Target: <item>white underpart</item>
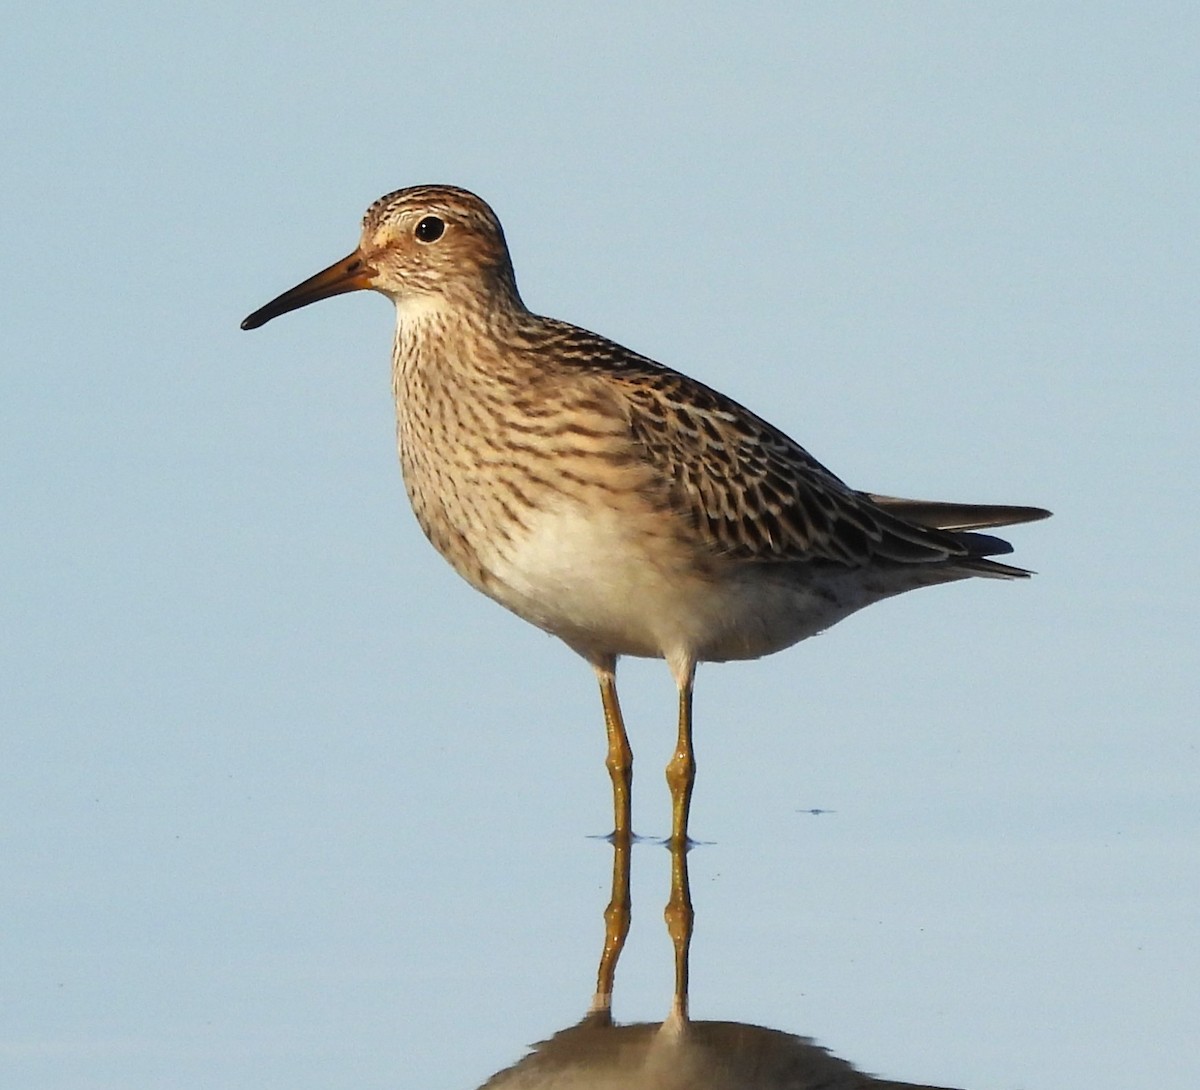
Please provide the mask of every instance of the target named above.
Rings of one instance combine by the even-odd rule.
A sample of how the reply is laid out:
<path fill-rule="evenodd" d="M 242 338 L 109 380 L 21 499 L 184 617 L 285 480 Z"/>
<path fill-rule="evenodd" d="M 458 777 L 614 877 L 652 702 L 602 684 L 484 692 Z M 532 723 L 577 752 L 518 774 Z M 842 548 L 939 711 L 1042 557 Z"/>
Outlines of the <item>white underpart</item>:
<path fill-rule="evenodd" d="M 587 511 L 567 500 L 533 516 L 528 532 L 494 552 L 487 564 L 497 583 L 488 590 L 499 602 L 523 618 L 556 635 L 593 661 L 610 654 L 665 658 L 677 674 L 693 662 L 756 658 L 777 651 L 824 629 L 869 601 L 846 599 L 837 584 L 822 585 L 811 590 L 766 564 L 725 570 L 719 579 L 703 578 L 681 564 L 664 567 L 659 552 L 653 560 L 619 512 Z"/>

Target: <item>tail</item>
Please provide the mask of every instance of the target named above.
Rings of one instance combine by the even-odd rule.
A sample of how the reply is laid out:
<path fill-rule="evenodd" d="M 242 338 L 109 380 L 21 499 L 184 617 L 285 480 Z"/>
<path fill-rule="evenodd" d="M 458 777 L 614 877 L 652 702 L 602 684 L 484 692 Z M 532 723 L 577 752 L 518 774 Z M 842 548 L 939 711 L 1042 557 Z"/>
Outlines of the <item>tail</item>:
<path fill-rule="evenodd" d="M 994 578 L 1027 578 L 1033 573 L 1028 570 L 986 559 L 991 556 L 1008 554 L 1013 551 L 1011 544 L 995 536 L 967 531 L 1012 525 L 1039 520 L 1050 516 L 1051 512 L 1042 508 L 1025 506 L 967 504 L 917 500 L 871 494 L 866 495 L 872 503 L 905 522 L 925 528 L 950 532 L 967 551 L 967 556 L 954 565 L 969 574 Z"/>
<path fill-rule="evenodd" d="M 928 528 L 952 531 L 965 531 L 1012 525 L 1048 518 L 1052 512 L 1041 508 L 1024 506 L 967 504 L 917 500 L 871 494 L 866 495 L 871 502 L 905 521 Z"/>

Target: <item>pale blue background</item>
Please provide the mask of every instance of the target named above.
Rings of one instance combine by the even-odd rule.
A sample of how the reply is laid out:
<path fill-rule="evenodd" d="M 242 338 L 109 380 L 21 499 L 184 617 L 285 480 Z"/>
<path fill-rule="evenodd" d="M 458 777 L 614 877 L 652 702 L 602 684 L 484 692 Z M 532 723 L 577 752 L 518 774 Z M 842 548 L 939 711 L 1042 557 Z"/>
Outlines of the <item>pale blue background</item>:
<path fill-rule="evenodd" d="M 1056 518 L 1012 532 L 1031 583 L 955 585 L 882 605 L 793 651 L 759 663 L 701 670 L 697 702 L 700 778 L 693 816 L 695 898 L 694 1013 L 808 1033 L 869 1071 L 970 1088 L 1194 1088 L 1200 1063 L 1196 567 L 1200 136 L 1194 4 L 411 5 L 392 3 L 260 7 L 62 4 L 9 16 L 0 46 L 4 157 L 0 436 L 3 501 L 0 816 L 0 1084 L 16 1088 L 469 1088 L 581 1013 L 590 995 L 608 872 L 609 797 L 592 674 L 565 649 L 469 590 L 426 545 L 407 509 L 395 460 L 388 368 L 392 313 L 380 297 L 339 298 L 246 335 L 241 317 L 354 246 L 360 213 L 381 192 L 445 180 L 477 189 L 504 219 L 525 300 L 699 376 L 768 415 L 856 486 L 933 498 L 1046 504 Z M 636 924 L 616 987 L 619 1019 L 656 1019 L 667 1010 L 666 852 L 635 849 Z M 675 698 L 663 664 L 627 663 L 623 690 L 638 762 L 635 827 L 662 836 Z"/>

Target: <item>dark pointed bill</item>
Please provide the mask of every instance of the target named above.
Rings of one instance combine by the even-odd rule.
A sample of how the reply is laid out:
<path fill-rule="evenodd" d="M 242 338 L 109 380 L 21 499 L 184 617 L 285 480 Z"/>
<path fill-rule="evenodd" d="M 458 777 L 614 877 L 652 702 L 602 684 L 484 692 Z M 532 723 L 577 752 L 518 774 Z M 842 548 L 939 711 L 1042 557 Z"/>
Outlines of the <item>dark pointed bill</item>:
<path fill-rule="evenodd" d="M 274 318 L 312 303 L 343 293 L 371 288 L 376 272 L 363 258 L 359 250 L 352 254 L 285 292 L 250 315 L 241 324 L 241 329 L 248 330 L 257 328 Z"/>

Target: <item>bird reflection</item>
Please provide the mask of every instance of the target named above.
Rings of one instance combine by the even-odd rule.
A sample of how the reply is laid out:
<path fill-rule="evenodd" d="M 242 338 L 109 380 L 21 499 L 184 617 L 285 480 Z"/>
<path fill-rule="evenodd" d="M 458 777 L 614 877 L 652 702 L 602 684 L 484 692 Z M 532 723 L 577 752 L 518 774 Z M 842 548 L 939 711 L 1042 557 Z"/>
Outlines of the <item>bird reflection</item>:
<path fill-rule="evenodd" d="M 613 1024 L 611 1010 L 615 971 L 630 925 L 630 836 L 614 836 L 612 895 L 604 914 L 605 938 L 591 1008 L 583 1020 L 537 1045 L 521 1061 L 490 1078 L 479 1090 L 890 1090 L 939 1090 L 926 1085 L 883 1080 L 864 1073 L 808 1039 L 773 1029 L 735 1022 L 691 1021 L 687 1010 L 688 956 L 694 919 L 688 881 L 687 848 L 673 840 L 669 843 L 672 859 L 671 895 L 664 913 L 675 954 L 675 988 L 670 1010 L 663 1023 Z"/>
<path fill-rule="evenodd" d="M 672 1032 L 665 1024 L 599 1025 L 586 1017 L 582 1023 L 561 1031 L 540 1044 L 518 1064 L 495 1075 L 480 1090 L 938 1090 L 925 1085 L 879 1079 L 862 1072 L 807 1039 L 776 1030 L 734 1022 L 697 1021 Z"/>

